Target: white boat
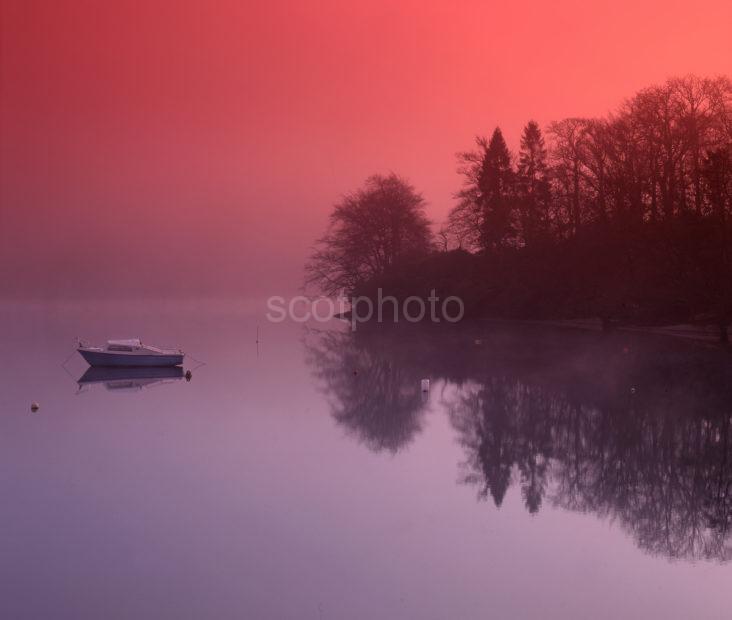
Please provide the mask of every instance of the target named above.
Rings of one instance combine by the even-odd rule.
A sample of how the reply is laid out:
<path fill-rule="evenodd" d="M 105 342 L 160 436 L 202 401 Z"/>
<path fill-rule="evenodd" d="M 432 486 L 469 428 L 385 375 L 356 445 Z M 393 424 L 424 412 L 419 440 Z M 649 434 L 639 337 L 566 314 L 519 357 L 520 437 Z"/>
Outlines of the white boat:
<path fill-rule="evenodd" d="M 140 339 L 127 339 L 123 340 L 109 340 L 104 347 L 90 346 L 80 342 L 77 350 L 91 366 L 118 367 L 164 367 L 177 366 L 183 363 L 184 354 L 182 350 L 165 349 L 142 343 Z"/>

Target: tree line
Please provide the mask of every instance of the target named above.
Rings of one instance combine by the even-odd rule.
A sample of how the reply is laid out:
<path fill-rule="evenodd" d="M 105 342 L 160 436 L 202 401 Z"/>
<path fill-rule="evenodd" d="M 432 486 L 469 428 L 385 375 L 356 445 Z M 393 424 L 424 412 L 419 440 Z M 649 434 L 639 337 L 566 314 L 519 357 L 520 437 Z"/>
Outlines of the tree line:
<path fill-rule="evenodd" d="M 447 229 L 459 243 L 485 252 L 508 246 L 527 246 L 545 239 L 570 239 L 581 234 L 585 228 L 617 221 L 626 225 L 667 221 L 690 214 L 713 217 L 723 223 L 730 209 L 731 186 L 730 145 L 732 138 L 732 83 L 726 78 L 707 79 L 691 76 L 668 80 L 665 84 L 644 89 L 622 105 L 616 112 L 603 118 L 568 118 L 548 125 L 549 147 L 537 123 L 531 120 L 523 130 L 518 157 L 512 156 L 498 127 L 489 139 L 477 138 L 478 150 L 459 154 L 466 186 L 458 193 L 459 203 L 451 213 Z"/>
<path fill-rule="evenodd" d="M 732 314 L 731 266 L 732 162 L 732 83 L 729 79 L 688 76 L 646 88 L 624 102 L 615 112 L 599 118 L 569 118 L 550 123 L 544 130 L 532 120 L 523 129 L 517 154 L 510 151 L 498 126 L 489 137 L 477 137 L 474 149 L 458 154 L 458 171 L 464 180 L 447 221 L 433 235 L 425 214 L 425 200 L 413 186 L 395 174 L 370 176 L 364 187 L 344 197 L 334 208 L 326 235 L 318 242 L 306 268 L 309 282 L 329 294 L 339 291 L 369 295 L 379 286 L 398 297 L 437 290 L 442 295 L 460 294 L 472 315 L 535 318 L 601 317 L 608 326 L 616 321 L 643 323 L 693 321 L 719 324 L 724 337 Z"/>

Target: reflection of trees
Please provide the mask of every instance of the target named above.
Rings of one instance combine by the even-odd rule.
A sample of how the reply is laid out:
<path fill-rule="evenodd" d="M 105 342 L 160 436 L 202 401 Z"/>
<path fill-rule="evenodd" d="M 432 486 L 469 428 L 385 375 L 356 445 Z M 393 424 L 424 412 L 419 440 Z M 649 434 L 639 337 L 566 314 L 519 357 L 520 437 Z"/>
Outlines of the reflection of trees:
<path fill-rule="evenodd" d="M 414 365 L 402 363 L 386 341 L 379 344 L 348 332 L 310 330 L 305 340 L 307 358 L 329 401 L 334 419 L 373 451 L 387 450 L 395 452 L 408 443 L 420 429 L 424 404 L 420 389 L 419 375 Z"/>
<path fill-rule="evenodd" d="M 469 456 L 465 465 L 469 471 L 464 481 L 480 485 L 479 497 L 485 498 L 490 494 L 496 506 L 500 506 L 511 483 L 514 466 L 518 469 L 522 497 L 527 508 L 532 514 L 539 510 L 547 486 L 548 460 L 551 455 L 551 437 L 544 402 L 528 386 L 512 382 L 500 377 L 493 377 L 481 384 L 471 384 L 464 387 L 459 405 L 452 410 L 452 421 L 460 435 L 460 441 Z M 516 411 L 527 411 L 526 433 L 518 433 Z"/>
<path fill-rule="evenodd" d="M 675 360 L 682 367 L 645 368 L 643 361 L 614 369 L 613 382 L 592 380 L 592 367 L 559 380 L 535 372 L 529 381 L 519 372 L 500 371 L 463 386 L 451 408 L 451 419 L 467 452 L 468 481 L 478 485 L 481 498 L 489 493 L 498 507 L 512 481 L 518 482 L 527 510 L 537 512 L 545 496 L 555 505 L 574 511 L 589 512 L 618 521 L 645 551 L 674 558 L 730 558 L 732 551 L 727 541 L 732 521 L 732 470 L 730 466 L 730 415 L 726 375 L 715 366 L 720 360 L 709 360 L 709 365 Z"/>
<path fill-rule="evenodd" d="M 510 486 L 517 485 L 527 510 L 535 514 L 545 503 L 614 520 L 629 532 L 643 551 L 673 558 L 731 558 L 732 548 L 728 541 L 732 524 L 732 365 L 724 351 L 694 349 L 680 343 L 618 334 L 603 336 L 526 329 L 483 329 L 479 347 L 474 344 L 476 326 L 463 325 L 459 328 L 379 330 L 352 333 L 314 332 L 306 339 L 308 358 L 331 403 L 333 417 L 373 450 L 399 450 L 419 432 L 424 408 L 419 389 L 420 377 L 442 378 L 450 385 L 449 415 L 465 453 L 463 480 L 478 487 L 478 495 L 500 506 Z"/>

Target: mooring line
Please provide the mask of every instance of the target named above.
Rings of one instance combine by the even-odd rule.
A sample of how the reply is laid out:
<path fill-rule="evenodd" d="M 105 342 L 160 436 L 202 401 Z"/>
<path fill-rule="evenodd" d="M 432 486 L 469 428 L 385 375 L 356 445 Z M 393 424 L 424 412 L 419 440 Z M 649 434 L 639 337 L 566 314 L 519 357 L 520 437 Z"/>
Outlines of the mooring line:
<path fill-rule="evenodd" d="M 194 362 L 198 363 L 196 364 L 198 365 L 191 369 L 191 371 L 195 370 L 206 364 L 206 362 L 204 362 L 198 359 L 191 354 L 189 353 L 185 353 L 185 356 L 191 358 Z"/>

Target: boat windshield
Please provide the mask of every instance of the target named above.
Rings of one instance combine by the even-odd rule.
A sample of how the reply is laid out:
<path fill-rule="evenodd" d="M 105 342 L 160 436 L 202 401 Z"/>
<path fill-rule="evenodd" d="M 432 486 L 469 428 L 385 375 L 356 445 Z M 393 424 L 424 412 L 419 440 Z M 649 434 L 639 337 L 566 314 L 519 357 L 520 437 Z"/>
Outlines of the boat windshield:
<path fill-rule="evenodd" d="M 140 339 L 116 339 L 107 341 L 107 351 L 130 352 L 140 348 L 142 344 Z"/>

